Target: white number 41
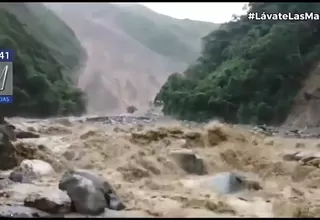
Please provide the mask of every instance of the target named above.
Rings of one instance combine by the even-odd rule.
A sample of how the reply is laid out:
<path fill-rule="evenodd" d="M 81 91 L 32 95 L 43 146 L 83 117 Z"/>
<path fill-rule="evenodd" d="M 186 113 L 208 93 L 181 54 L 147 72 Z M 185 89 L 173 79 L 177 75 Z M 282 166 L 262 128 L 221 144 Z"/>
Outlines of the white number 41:
<path fill-rule="evenodd" d="M 9 52 L 0 52 L 0 58 L 3 59 L 9 59 Z"/>

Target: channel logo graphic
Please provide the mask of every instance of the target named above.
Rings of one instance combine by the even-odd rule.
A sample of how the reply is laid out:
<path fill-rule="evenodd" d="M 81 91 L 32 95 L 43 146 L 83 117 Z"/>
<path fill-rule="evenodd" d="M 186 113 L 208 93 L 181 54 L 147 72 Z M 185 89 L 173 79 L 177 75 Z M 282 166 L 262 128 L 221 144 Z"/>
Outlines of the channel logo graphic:
<path fill-rule="evenodd" d="M 0 104 L 9 104 L 13 103 L 13 51 L 4 49 L 0 49 Z"/>

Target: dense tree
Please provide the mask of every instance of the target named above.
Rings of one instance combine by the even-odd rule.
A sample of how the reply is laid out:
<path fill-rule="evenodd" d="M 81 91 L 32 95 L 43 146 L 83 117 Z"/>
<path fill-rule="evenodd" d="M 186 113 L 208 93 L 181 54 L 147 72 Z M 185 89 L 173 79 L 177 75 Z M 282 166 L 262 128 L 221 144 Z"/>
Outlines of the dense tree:
<path fill-rule="evenodd" d="M 66 64 L 61 59 L 57 59 L 51 52 L 50 48 L 36 38 L 30 31 L 27 25 L 21 23 L 13 13 L 2 5 L 0 8 L 0 48 L 9 48 L 14 51 L 13 74 L 13 79 L 14 85 L 13 89 L 14 97 L 14 103 L 11 105 L 1 105 L 1 116 L 17 116 L 15 115 L 42 117 L 58 115 L 67 115 L 71 114 L 76 115 L 83 113 L 85 110 L 85 96 L 79 89 L 74 86 L 73 82 L 68 78 L 68 72 L 70 76 L 71 68 L 70 63 Z M 24 8 L 24 4 L 20 4 L 20 8 Z M 73 67 L 77 64 L 74 63 Z"/>
<path fill-rule="evenodd" d="M 309 71 L 320 58 L 320 26 L 318 22 L 310 20 L 300 21 L 268 21 L 248 20 L 246 14 L 232 21 L 224 24 L 217 30 L 204 37 L 202 54 L 194 65 L 190 66 L 183 74 L 175 74 L 169 77 L 154 100 L 163 104 L 163 110 L 165 114 L 169 114 L 183 119 L 194 120 L 204 120 L 216 117 L 222 118 L 230 122 L 253 123 L 280 123 L 285 119 L 292 105 L 293 99 L 301 87 L 303 81 L 307 76 Z M 309 11 L 320 13 L 320 3 L 249 3 L 248 13 L 253 12 L 295 12 L 299 13 Z"/>

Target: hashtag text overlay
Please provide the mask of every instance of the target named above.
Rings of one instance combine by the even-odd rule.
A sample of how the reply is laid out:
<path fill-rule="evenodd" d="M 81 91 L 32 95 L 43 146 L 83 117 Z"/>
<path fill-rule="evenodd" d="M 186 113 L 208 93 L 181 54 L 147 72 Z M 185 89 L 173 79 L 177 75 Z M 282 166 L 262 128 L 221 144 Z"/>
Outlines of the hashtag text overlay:
<path fill-rule="evenodd" d="M 320 16 L 319 13 L 310 12 L 300 13 L 290 13 L 292 12 L 284 13 L 267 13 L 263 12 L 263 13 L 254 12 L 250 12 L 249 14 L 248 12 L 248 19 L 251 20 L 262 20 L 260 21 L 269 20 L 281 20 L 296 21 L 313 20 L 317 21 L 320 20 Z"/>

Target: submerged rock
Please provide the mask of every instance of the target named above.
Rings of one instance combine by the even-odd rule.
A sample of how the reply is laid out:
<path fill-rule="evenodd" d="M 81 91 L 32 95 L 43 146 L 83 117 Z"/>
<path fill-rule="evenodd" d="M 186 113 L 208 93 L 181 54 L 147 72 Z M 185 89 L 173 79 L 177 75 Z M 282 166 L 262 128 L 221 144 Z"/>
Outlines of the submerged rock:
<path fill-rule="evenodd" d="M 45 192 L 37 193 L 32 193 L 28 195 L 24 201 L 24 205 L 28 207 L 36 208 L 36 209 L 50 213 L 69 213 L 71 210 L 71 201 L 67 194 L 66 193 L 58 189 L 54 190 L 49 190 Z"/>

